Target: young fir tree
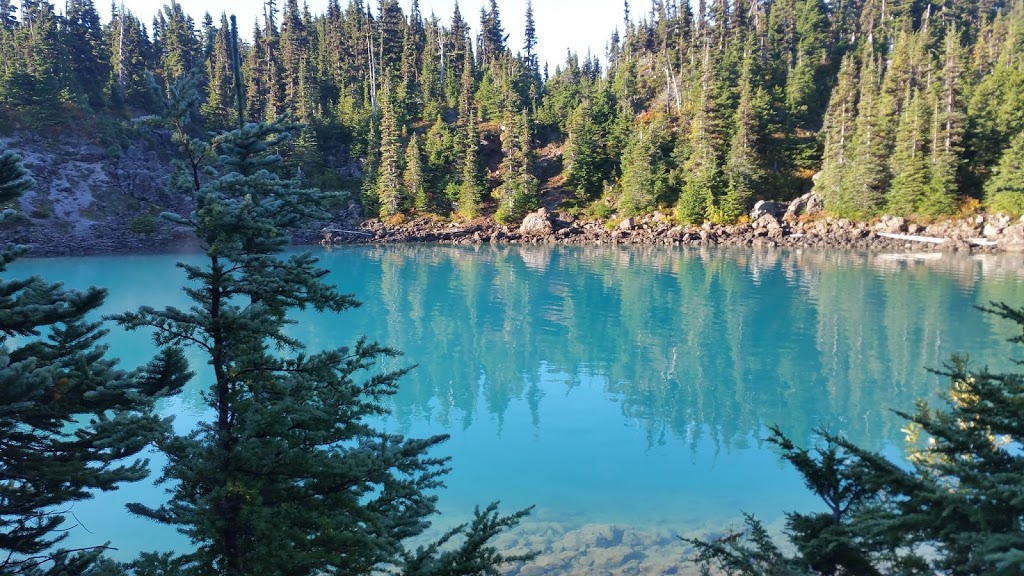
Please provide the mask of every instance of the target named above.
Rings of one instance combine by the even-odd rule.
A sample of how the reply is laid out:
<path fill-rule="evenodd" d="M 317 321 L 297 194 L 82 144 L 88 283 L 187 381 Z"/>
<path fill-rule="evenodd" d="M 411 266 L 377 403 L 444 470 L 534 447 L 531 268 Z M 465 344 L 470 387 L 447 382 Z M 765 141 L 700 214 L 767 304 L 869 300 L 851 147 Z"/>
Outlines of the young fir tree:
<path fill-rule="evenodd" d="M 600 195 L 603 184 L 608 175 L 602 167 L 605 162 L 601 155 L 603 149 L 598 132 L 593 119 L 593 111 L 588 97 L 582 101 L 573 113 L 570 120 L 566 151 L 564 155 L 566 183 L 573 188 L 579 201 L 587 201 Z"/>
<path fill-rule="evenodd" d="M 102 305 L 107 292 L 101 289 L 70 290 L 35 277 L 15 279 L 0 276 L 0 446 L 0 468 L 4 475 L 0 487 L 0 574 L 34 573 L 44 567 L 54 573 L 78 574 L 94 561 L 102 545 L 81 555 L 53 548 L 68 536 L 65 519 L 72 503 L 90 498 L 94 490 L 112 490 L 124 482 L 143 480 L 148 475 L 147 462 L 136 455 L 170 428 L 170 421 L 153 414 L 155 399 L 180 388 L 186 379 L 184 358 L 178 350 L 168 348 L 140 370 L 125 373 L 108 354 L 102 339 L 106 331 L 96 322 L 85 319 Z M 15 200 L 34 183 L 12 151 L 0 151 L 0 205 Z M 29 251 L 29 247 L 9 244 L 0 250 L 0 273 L 6 273 L 9 264 Z M 15 215 L 13 209 L 0 213 L 0 222 Z"/>
<path fill-rule="evenodd" d="M 479 139 L 472 109 L 466 111 L 469 115 L 465 125 L 463 164 L 457 202 L 457 213 L 464 218 L 475 218 L 481 213 L 479 204 L 483 193 L 479 164 Z"/>
<path fill-rule="evenodd" d="M 999 373 L 971 367 L 966 357 L 957 356 L 938 374 L 950 378 L 944 408 L 933 408 L 921 400 L 913 413 L 896 412 L 907 421 L 908 465 L 862 449 L 840 436 L 819 430 L 824 445 L 813 451 L 798 448 L 776 430 L 771 440 L 783 449 L 783 455 L 802 474 L 807 484 L 829 507 L 821 514 L 788 514 L 788 527 L 797 555 L 785 555 L 756 520 L 748 516 L 749 531 L 731 540 L 689 541 L 699 549 L 698 562 L 734 575 L 793 574 L 945 574 L 961 576 L 981 574 L 1002 576 L 1019 575 L 1024 538 L 1024 503 L 1019 496 L 1019 487 L 1024 484 L 1024 456 L 1019 448 L 1023 442 L 1024 373 Z M 1015 323 L 1019 331 L 1009 342 L 1024 345 L 1024 309 L 997 303 L 983 310 Z"/>
<path fill-rule="evenodd" d="M 428 212 L 432 207 L 432 201 L 427 191 L 418 136 L 414 134 L 411 138 L 405 152 L 405 166 L 402 178 L 405 196 L 412 199 L 414 209 L 418 212 L 423 213 Z"/>
<path fill-rule="evenodd" d="M 183 346 L 205 357 L 209 365 L 205 401 L 211 418 L 186 435 L 168 435 L 158 443 L 168 460 L 162 477 L 169 482 L 170 502 L 155 509 L 134 503 L 133 512 L 176 527 L 193 540 L 194 552 L 156 559 L 156 564 L 186 573 L 236 575 L 281 574 L 370 574 L 392 569 L 419 575 L 494 573 L 497 564 L 517 558 L 500 555 L 488 542 L 496 533 L 516 523 L 525 512 L 500 517 L 493 506 L 478 512 L 476 520 L 445 535 L 445 543 L 465 533 L 466 539 L 451 551 L 439 553 L 440 542 L 413 552 L 404 550 L 404 540 L 423 533 L 433 512 L 447 459 L 427 454 L 446 437 L 411 439 L 377 430 L 373 422 L 387 414 L 386 404 L 406 370 L 377 371 L 381 360 L 398 355 L 395 351 L 361 339 L 353 345 L 312 352 L 288 333 L 290 312 L 306 308 L 335 314 L 358 304 L 325 282 L 326 273 L 309 253 L 282 255 L 290 231 L 324 214 L 324 203 L 334 196 L 300 187 L 298 182 L 279 177 L 279 150 L 295 127 L 280 121 L 250 125 L 215 137 L 210 147 L 218 154 L 195 191 L 195 213 L 174 220 L 192 227 L 203 248 L 203 264 L 182 264 L 189 283 L 185 290 L 193 304 L 188 309 L 145 307 L 118 317 L 126 329 L 153 328 L 158 346 Z M 154 570 L 152 557 L 138 569 Z"/>
<path fill-rule="evenodd" d="M 499 203 L 495 218 L 500 222 L 511 222 L 520 220 L 537 205 L 538 180 L 533 173 L 533 161 L 532 138 L 528 117 L 525 110 L 519 113 L 509 110 L 503 123 L 502 139 L 503 159 L 501 166 L 501 184 L 495 192 Z"/>
<path fill-rule="evenodd" d="M 621 194 L 618 201 L 618 212 L 625 217 L 643 214 L 657 208 L 659 196 L 664 193 L 667 178 L 664 162 L 660 148 L 660 139 L 664 131 L 664 123 L 656 120 L 646 125 L 636 124 L 623 154 L 622 163 Z"/>
<path fill-rule="evenodd" d="M 381 157 L 381 147 L 382 141 L 379 127 L 380 123 L 375 119 L 371 118 L 366 143 L 366 154 L 363 166 L 360 202 L 366 213 L 380 212 L 379 195 L 379 190 L 377 186 Z"/>
<path fill-rule="evenodd" d="M 456 165 L 460 153 L 457 136 L 439 115 L 434 124 L 427 132 L 424 145 L 427 162 L 428 179 L 431 189 L 445 191 L 451 183 L 456 180 L 456 175 L 452 173 L 452 167 Z M 457 202 L 457 194 L 446 199 L 450 202 Z"/>

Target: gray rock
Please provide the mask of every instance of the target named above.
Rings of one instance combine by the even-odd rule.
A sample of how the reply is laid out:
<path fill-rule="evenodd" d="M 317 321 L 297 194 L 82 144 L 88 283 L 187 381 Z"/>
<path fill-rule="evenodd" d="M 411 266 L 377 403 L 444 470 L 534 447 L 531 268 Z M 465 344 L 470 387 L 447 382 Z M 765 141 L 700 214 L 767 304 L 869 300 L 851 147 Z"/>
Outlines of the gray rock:
<path fill-rule="evenodd" d="M 781 217 L 786 211 L 787 207 L 780 203 L 772 201 L 761 200 L 756 203 L 750 214 L 751 221 L 755 221 L 764 215 L 770 215 L 775 218 Z"/>
<path fill-rule="evenodd" d="M 783 218 L 792 219 L 804 215 L 812 215 L 822 212 L 823 202 L 819 195 L 811 193 L 807 193 L 791 201 L 788 205 Z"/>
<path fill-rule="evenodd" d="M 519 233 L 524 236 L 540 237 L 552 234 L 554 231 L 550 213 L 544 208 L 540 208 L 538 211 L 528 214 L 524 219 L 519 229 Z"/>
<path fill-rule="evenodd" d="M 1024 220 L 1021 223 L 1010 226 L 1004 229 L 999 243 L 999 247 L 1008 252 L 1024 253 Z"/>
<path fill-rule="evenodd" d="M 995 238 L 1001 234 L 1003 228 L 994 223 L 990 222 L 985 224 L 983 228 L 983 235 L 987 238 Z"/>
<path fill-rule="evenodd" d="M 888 215 L 883 215 L 874 227 L 875 231 L 884 233 L 899 234 L 907 231 L 907 227 L 905 219 L 901 217 Z"/>
<path fill-rule="evenodd" d="M 628 217 L 619 223 L 618 229 L 624 231 L 628 231 L 632 230 L 635 226 L 635 221 L 633 217 Z"/>
<path fill-rule="evenodd" d="M 752 226 L 754 230 L 754 236 L 765 237 L 773 240 L 777 240 L 782 238 L 784 234 L 783 228 L 777 219 L 773 216 L 769 214 L 764 214 L 755 221 Z"/>

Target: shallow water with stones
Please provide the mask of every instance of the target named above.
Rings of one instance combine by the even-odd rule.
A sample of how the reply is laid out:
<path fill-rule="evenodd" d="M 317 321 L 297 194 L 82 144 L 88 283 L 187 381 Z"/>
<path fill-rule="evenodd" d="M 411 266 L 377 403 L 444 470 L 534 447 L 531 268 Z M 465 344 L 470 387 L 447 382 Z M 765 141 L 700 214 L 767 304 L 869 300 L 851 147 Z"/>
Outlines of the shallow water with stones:
<path fill-rule="evenodd" d="M 754 513 L 773 529 L 782 529 L 784 510 L 816 508 L 801 480 L 764 441 L 767 426 L 778 424 L 799 443 L 810 443 L 817 425 L 843 433 L 864 446 L 898 457 L 902 449 L 901 422 L 888 408 L 910 408 L 917 397 L 935 398 L 946 383 L 924 369 L 939 366 L 952 352 L 969 351 L 977 364 L 1008 368 L 1013 327 L 971 309 L 993 300 L 1022 305 L 1024 261 L 1021 255 L 882 254 L 812 251 L 586 247 L 403 245 L 315 249 L 332 281 L 364 302 L 362 307 L 336 316 L 301 311 L 289 331 L 314 349 L 349 344 L 362 334 L 405 352 L 395 365 L 418 364 L 391 401 L 392 415 L 380 425 L 410 435 L 451 434 L 440 452 L 451 456 L 453 471 L 441 496 L 436 531 L 469 518 L 474 505 L 500 500 L 505 511 L 534 504 L 535 509 L 518 530 L 499 539 L 504 548 L 542 553 L 535 562 L 507 569 L 518 574 L 695 574 L 685 560 L 690 551 L 678 536 L 723 535 L 740 525 L 742 512 Z M 185 305 L 177 260 L 201 261 L 188 254 L 22 260 L 7 275 L 37 274 L 76 287 L 100 285 L 110 289 L 105 314 L 142 306 Z M 111 543 L 120 559 L 144 550 L 185 549 L 188 542 L 174 531 L 128 515 L 122 502 L 161 503 L 164 491 L 148 480 L 76 505 L 68 546 Z M 183 394 L 160 405 L 184 431 L 206 416 L 200 397 L 206 360 L 190 353 L 197 377 Z M 141 364 L 154 350 L 147 338 L 114 329 L 107 341 L 126 367 Z"/>

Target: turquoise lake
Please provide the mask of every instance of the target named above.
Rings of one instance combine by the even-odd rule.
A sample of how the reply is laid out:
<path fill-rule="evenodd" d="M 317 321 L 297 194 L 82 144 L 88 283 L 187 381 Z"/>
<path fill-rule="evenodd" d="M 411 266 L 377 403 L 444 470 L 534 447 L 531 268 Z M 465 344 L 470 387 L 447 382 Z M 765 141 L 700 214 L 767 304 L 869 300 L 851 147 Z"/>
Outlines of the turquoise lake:
<path fill-rule="evenodd" d="M 440 528 L 469 519 L 474 505 L 500 500 L 504 510 L 536 505 L 520 532 L 504 537 L 504 546 L 544 552 L 532 565 L 509 569 L 522 574 L 686 574 L 687 548 L 676 535 L 719 534 L 740 525 L 742 512 L 754 513 L 775 531 L 783 528 L 783 511 L 818 507 L 799 478 L 763 440 L 775 423 L 801 444 L 812 443 L 815 426 L 843 433 L 861 445 L 899 458 L 903 444 L 902 422 L 890 409 L 911 410 L 915 398 L 937 398 L 947 382 L 924 369 L 939 366 L 954 352 L 970 352 L 975 364 L 1008 368 L 1014 326 L 971 308 L 994 300 L 1024 305 L 1024 255 L 895 255 L 842 252 L 653 248 L 411 245 L 314 250 L 342 292 L 354 293 L 364 306 L 339 315 L 297 314 L 291 332 L 315 349 L 349 344 L 362 334 L 405 352 L 398 365 L 417 364 L 392 402 L 393 415 L 381 425 L 409 435 L 451 434 L 440 452 L 454 458 L 435 523 Z M 186 305 L 178 260 L 200 262 L 195 254 L 21 260 L 7 276 L 38 274 L 74 287 L 108 287 L 107 313 L 147 306 Z M 78 523 L 66 544 L 81 546 L 111 541 L 121 559 L 143 550 L 184 548 L 188 544 L 172 530 L 130 516 L 122 507 L 126 500 L 160 504 L 164 492 L 148 480 L 73 506 Z M 202 418 L 203 358 L 189 354 L 198 376 L 184 394 L 161 405 L 184 431 Z M 143 363 L 154 350 L 146 334 L 126 334 L 113 327 L 107 342 L 126 368 Z"/>

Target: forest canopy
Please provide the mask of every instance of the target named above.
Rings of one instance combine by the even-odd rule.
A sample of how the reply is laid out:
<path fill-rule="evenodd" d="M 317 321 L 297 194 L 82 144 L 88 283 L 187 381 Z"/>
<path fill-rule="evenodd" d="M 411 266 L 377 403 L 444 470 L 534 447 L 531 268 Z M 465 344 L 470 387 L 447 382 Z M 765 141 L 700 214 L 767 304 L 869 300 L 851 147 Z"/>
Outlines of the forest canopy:
<path fill-rule="evenodd" d="M 367 215 L 433 214 L 471 218 L 482 214 L 516 222 L 546 194 L 568 208 L 628 216 L 665 208 L 687 223 L 736 221 L 760 198 L 788 199 L 813 189 L 833 215 L 864 218 L 884 213 L 927 219 L 953 214 L 967 200 L 983 201 L 989 209 L 1018 215 L 1024 211 L 1024 12 L 1019 1 L 823 0 L 725 1 L 652 0 L 650 6 L 625 3 L 622 29 L 610 30 L 605 55 L 569 53 L 553 70 L 539 62 L 532 5 L 527 1 L 523 46 L 510 46 L 496 0 L 472 20 L 457 8 L 449 17 L 425 16 L 416 0 L 406 12 L 395 0 L 331 2 L 317 15 L 296 0 L 268 0 L 232 59 L 239 24 L 226 14 L 188 15 L 173 1 L 148 22 L 115 5 L 109 22 L 102 22 L 92 0 L 69 0 L 63 15 L 41 0 L 0 0 L 0 118 L 6 124 L 34 130 L 86 115 L 118 120 L 156 112 L 171 83 L 190 70 L 200 71 L 201 123 L 211 131 L 288 116 L 306 126 L 286 152 L 288 169 L 322 189 L 352 191 Z"/>

